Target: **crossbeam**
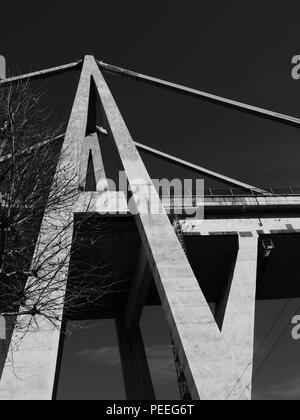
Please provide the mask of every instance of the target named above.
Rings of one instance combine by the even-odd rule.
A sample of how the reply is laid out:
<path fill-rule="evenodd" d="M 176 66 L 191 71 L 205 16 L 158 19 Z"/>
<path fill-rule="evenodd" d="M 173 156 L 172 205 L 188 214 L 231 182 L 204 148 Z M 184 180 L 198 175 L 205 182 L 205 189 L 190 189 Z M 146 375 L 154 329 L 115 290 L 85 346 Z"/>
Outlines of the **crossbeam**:
<path fill-rule="evenodd" d="M 165 80 L 139 73 L 113 65 L 97 60 L 97 64 L 99 65 L 100 69 L 106 72 L 123 77 L 129 78 L 137 81 L 141 81 L 150 85 L 160 87 L 186 95 L 198 98 L 208 102 L 214 103 L 225 107 L 237 110 L 250 114 L 252 114 L 282 123 L 295 126 L 300 126 L 300 119 L 287 115 L 244 103 L 219 96 L 171 82 Z"/>

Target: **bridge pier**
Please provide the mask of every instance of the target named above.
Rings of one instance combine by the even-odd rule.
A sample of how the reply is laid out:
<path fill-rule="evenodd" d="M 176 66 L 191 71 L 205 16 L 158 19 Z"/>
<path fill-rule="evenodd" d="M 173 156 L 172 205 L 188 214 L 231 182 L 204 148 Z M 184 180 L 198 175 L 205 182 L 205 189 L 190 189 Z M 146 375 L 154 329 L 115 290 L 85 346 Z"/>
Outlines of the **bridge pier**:
<path fill-rule="evenodd" d="M 116 319 L 116 323 L 119 346 L 126 396 L 127 400 L 156 400 L 148 363 L 141 332 L 139 326 L 132 335 L 127 335 L 126 328 L 124 321 L 120 317 Z"/>
<path fill-rule="evenodd" d="M 61 332 L 59 332 L 63 317 L 64 300 L 67 282 L 73 234 L 73 213 L 65 212 L 45 214 L 42 224 L 37 246 L 34 254 L 33 261 L 44 252 L 47 263 L 39 273 L 43 282 L 49 289 L 48 299 L 57 302 L 55 307 L 48 316 L 57 318 L 56 325 L 44 316 L 38 315 L 32 320 L 31 315 L 20 315 L 17 320 L 17 326 L 29 326 L 26 332 L 15 327 L 9 345 L 8 355 L 12 355 L 11 359 L 7 359 L 3 369 L 0 384 L 0 400 L 52 400 L 54 390 Z M 47 274 L 48 265 L 56 263 L 58 268 L 54 278 L 43 278 L 43 269 Z M 27 281 L 27 286 L 37 290 L 42 285 L 34 278 L 30 277 Z M 52 220 L 58 220 L 54 226 Z"/>
<path fill-rule="evenodd" d="M 257 268 L 258 248 L 258 236 L 255 234 L 250 234 L 245 237 L 239 237 L 239 247 L 235 264 L 232 275 L 232 279 L 229 283 L 227 289 L 223 298 L 219 305 L 218 310 L 216 315 L 217 321 L 221 327 L 222 335 L 231 346 L 239 381 L 242 377 L 245 385 L 243 395 L 244 399 L 251 400 L 251 394 L 254 345 L 255 303 L 256 299 Z M 234 383 L 229 395 L 235 395 L 236 387 Z"/>
<path fill-rule="evenodd" d="M 135 211 L 134 215 L 141 245 L 140 257 L 123 317 L 116 320 L 123 372 L 127 399 L 146 400 L 156 399 L 154 391 L 139 324 L 142 308 L 145 303 L 151 280 L 149 273 L 153 277 L 193 400 L 251 399 L 251 383 L 252 375 L 257 268 L 260 235 L 270 235 L 300 233 L 300 202 L 299 197 L 265 195 L 265 191 L 217 174 L 179 159 L 174 161 L 251 192 L 249 196 L 205 197 L 205 210 L 211 215 L 205 220 L 190 220 L 182 222 L 184 234 L 207 236 L 231 235 L 238 238 L 238 252 L 232 271 L 232 277 L 217 307 L 216 321 L 211 311 L 206 298 L 199 284 L 199 278 L 206 274 L 203 268 L 205 256 L 205 245 L 197 249 L 197 257 L 202 256 L 202 262 L 196 275 L 174 231 L 165 207 L 158 194 L 133 140 L 95 59 L 87 55 L 83 62 L 81 76 L 62 151 L 67 154 L 67 159 L 59 163 L 68 167 L 66 176 L 71 180 L 75 176 L 81 194 L 79 200 L 81 204 L 69 209 L 66 215 L 52 215 L 52 219 L 58 221 L 57 228 L 64 228 L 66 246 L 58 258 L 64 261 L 60 274 L 62 280 L 60 294 L 63 301 L 68 275 L 70 250 L 72 243 L 72 221 L 75 213 L 89 212 L 128 215 L 129 204 L 122 191 L 110 191 L 106 177 L 99 142 L 96 135 L 96 118 L 91 103 L 97 97 L 104 119 L 105 131 L 112 137 L 117 155 L 126 174 L 128 183 L 133 192 L 137 180 L 142 180 L 140 187 L 140 197 L 130 196 L 131 210 Z M 38 316 L 39 330 L 29 332 L 23 337 L 15 329 L 10 346 L 19 345 L 14 353 L 13 370 L 7 363 L 4 367 L 0 384 L 0 399 L 21 400 L 51 399 L 55 390 L 56 371 L 60 360 L 59 348 L 60 332 L 45 318 Z M 299 124 L 298 120 L 231 102 L 227 104 Z M 56 232 L 42 223 L 40 246 L 51 243 Z M 5 62 L 0 58 L 0 78 L 5 76 Z M 277 297 L 282 298 L 281 288 L 277 287 L 272 293 Z M 155 149 L 143 146 L 144 150 L 157 154 Z M 160 152 L 160 156 L 170 161 L 170 156 Z M 63 304 L 57 316 L 63 318 Z M 274 288 L 273 277 L 267 287 Z M 141 211 L 140 200 L 145 206 Z M 253 190 L 261 196 L 252 195 Z M 78 63 L 67 66 L 73 68 Z M 212 98 L 224 102 L 222 98 Z M 287 291 L 294 296 L 294 291 Z"/>

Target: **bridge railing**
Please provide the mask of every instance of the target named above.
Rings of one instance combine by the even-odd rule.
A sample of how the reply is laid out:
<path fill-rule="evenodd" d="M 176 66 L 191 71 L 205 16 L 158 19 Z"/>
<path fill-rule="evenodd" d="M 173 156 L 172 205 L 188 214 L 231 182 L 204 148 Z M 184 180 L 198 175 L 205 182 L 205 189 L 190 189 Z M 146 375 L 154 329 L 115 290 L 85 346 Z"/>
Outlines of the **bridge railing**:
<path fill-rule="evenodd" d="M 260 197 L 263 195 L 252 190 L 239 189 L 235 188 L 208 188 L 204 190 L 204 196 L 205 198 L 214 197 L 228 197 Z M 196 202 L 196 200 L 202 198 L 203 196 L 200 197 L 199 195 L 192 191 L 179 193 L 172 191 L 168 192 L 160 192 L 159 194 L 162 201 L 170 202 L 175 205 L 186 202 L 187 203 L 192 201 Z M 271 196 L 276 197 L 289 196 L 300 197 L 300 187 L 267 187 L 263 189 Z"/>
<path fill-rule="evenodd" d="M 234 188 L 207 188 L 202 196 L 193 192 L 179 193 L 174 192 L 162 193 L 159 194 L 163 204 L 168 207 L 175 208 L 181 207 L 185 208 L 192 207 L 196 207 L 203 203 L 203 199 L 207 200 L 215 198 L 237 198 L 262 197 L 262 195 L 254 191 L 247 191 L 242 189 Z M 264 190 L 269 193 L 268 197 L 300 197 L 300 187 L 296 187 L 278 188 L 269 187 Z"/>
<path fill-rule="evenodd" d="M 261 194 L 256 192 L 252 190 L 246 190 L 234 188 L 222 188 L 224 189 L 216 188 L 209 188 L 205 190 L 205 196 L 261 196 Z M 264 190 L 274 196 L 295 196 L 300 195 L 300 187 L 265 187 Z"/>

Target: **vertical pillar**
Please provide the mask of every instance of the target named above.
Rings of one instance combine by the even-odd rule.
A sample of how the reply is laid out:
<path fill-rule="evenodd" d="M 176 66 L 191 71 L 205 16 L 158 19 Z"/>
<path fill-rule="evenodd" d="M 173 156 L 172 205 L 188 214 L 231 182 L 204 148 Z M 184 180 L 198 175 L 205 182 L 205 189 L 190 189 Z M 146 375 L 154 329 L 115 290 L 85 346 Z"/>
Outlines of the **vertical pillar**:
<path fill-rule="evenodd" d="M 150 286 L 152 277 L 148 265 L 147 258 L 144 251 L 143 247 L 141 247 L 140 253 L 137 264 L 136 271 L 131 287 L 129 294 L 127 303 L 126 308 L 124 312 L 124 322 L 126 330 L 128 334 L 134 333 L 139 326 L 140 320 L 144 306 L 146 301 Z"/>
<path fill-rule="evenodd" d="M 227 294 L 220 306 L 217 316 L 223 317 L 222 334 L 226 341 L 230 344 L 237 372 L 238 379 L 242 384 L 242 392 L 238 387 L 236 382 L 233 383 L 229 395 L 229 399 L 242 399 L 251 400 L 251 394 L 253 363 L 254 345 L 255 309 L 257 272 L 258 244 L 258 235 L 252 234 L 255 236 L 243 237 L 239 237 L 239 247 L 235 266 L 233 272 L 232 281 L 228 288 Z"/>
<path fill-rule="evenodd" d="M 57 320 L 55 328 L 49 319 L 40 315 L 36 317 L 31 328 L 32 319 L 27 319 L 23 316 L 18 317 L 17 323 L 24 325 L 29 325 L 28 332 L 14 330 L 10 344 L 9 354 L 13 355 L 12 360 L 6 359 L 0 383 L 0 400 L 51 400 L 55 391 L 56 370 L 59 363 L 60 327 L 59 323 L 63 316 L 64 300 L 67 282 L 73 234 L 73 220 L 75 211 L 84 212 L 80 209 L 72 196 L 69 202 L 65 202 L 62 209 L 48 211 L 48 207 L 46 208 L 33 260 L 44 261 L 46 266 L 42 265 L 41 284 L 36 283 L 39 291 L 45 287 L 48 302 L 56 302 L 56 309 L 51 312 L 51 316 Z M 83 67 L 62 150 L 54 182 L 67 188 L 79 188 L 80 154 L 83 147 L 82 143 L 86 135 L 87 119 L 91 79 L 88 62 L 84 61 Z M 34 283 L 29 277 L 27 286 L 31 288 Z M 54 280 L 49 277 L 55 272 Z M 47 264 L 50 268 L 47 272 Z"/>
<path fill-rule="evenodd" d="M 127 400 L 155 400 L 155 395 L 145 350 L 142 335 L 139 327 L 131 336 L 126 333 L 125 324 L 121 318 L 117 318 L 116 322 L 120 353 L 124 380 L 126 396 Z"/>
<path fill-rule="evenodd" d="M 22 315 L 17 318 L 16 323 L 10 342 L 6 362 L 4 366 L 0 383 L 0 400 L 52 400 L 55 380 L 60 338 L 59 321 L 56 321 L 56 327 L 46 316 L 38 315 L 32 320 L 31 315 Z M 33 259 L 44 258 L 46 262 L 41 269 L 41 284 L 29 277 L 27 287 L 31 287 L 33 291 L 37 289 L 37 295 L 44 286 L 47 291 L 45 299 L 52 302 L 54 309 L 50 311 L 49 316 L 62 320 L 63 316 L 64 295 L 66 288 L 73 232 L 73 214 L 60 212 L 59 214 L 46 214 L 42 222 L 41 231 Z M 52 273 L 54 263 L 58 267 L 54 278 L 48 273 Z M 53 220 L 57 221 L 53 227 Z"/>

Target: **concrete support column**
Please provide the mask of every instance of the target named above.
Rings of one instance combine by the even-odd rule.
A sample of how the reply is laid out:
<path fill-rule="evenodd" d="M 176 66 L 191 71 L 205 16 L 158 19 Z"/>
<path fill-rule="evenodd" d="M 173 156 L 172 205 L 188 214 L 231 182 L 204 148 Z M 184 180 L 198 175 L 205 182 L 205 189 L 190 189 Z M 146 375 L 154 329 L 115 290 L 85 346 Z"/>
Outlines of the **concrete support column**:
<path fill-rule="evenodd" d="M 19 348 L 13 349 L 8 354 L 5 367 L 4 368 L 0 384 L 0 400 L 51 400 L 55 389 L 55 384 L 56 370 L 60 336 L 60 332 L 56 329 L 45 319 L 38 319 L 40 332 L 28 332 L 22 339 L 20 334 L 15 333 L 12 338 L 11 345 L 19 346 Z"/>
<path fill-rule="evenodd" d="M 52 303 L 56 308 L 49 308 L 49 313 L 36 316 L 32 324 L 32 318 L 27 315 L 18 317 L 17 322 L 19 326 L 29 325 L 27 332 L 16 328 L 13 333 L 0 383 L 0 400 L 52 400 L 55 389 L 57 364 L 59 358 L 60 336 L 60 323 L 63 317 L 64 300 L 66 290 L 73 235 L 73 226 L 74 212 L 84 212 L 72 196 L 69 202 L 65 202 L 62 207 L 55 210 L 46 208 L 39 235 L 33 259 L 32 268 L 35 260 L 39 262 L 41 283 L 29 277 L 27 286 L 31 288 L 35 287 L 40 300 L 44 298 L 38 294 L 45 288 L 44 300 Z M 79 184 L 80 162 L 80 156 L 83 141 L 86 135 L 87 119 L 91 77 L 88 68 L 88 63 L 84 62 L 82 71 L 63 146 L 55 177 L 55 183 L 67 189 L 66 194 L 73 187 L 75 191 Z M 56 319 L 55 326 L 49 319 Z M 8 359 L 11 354 L 13 359 Z M 54 278 L 51 273 L 55 273 Z"/>
<path fill-rule="evenodd" d="M 40 273 L 41 283 L 37 282 L 35 278 L 28 278 L 27 287 L 32 289 L 33 295 L 35 290 L 41 300 L 41 304 L 45 302 L 46 308 L 44 314 L 36 316 L 33 320 L 31 315 L 22 315 L 17 318 L 16 325 L 11 338 L 7 355 L 0 382 L 0 400 L 52 400 L 55 389 L 56 371 L 59 364 L 60 327 L 63 316 L 64 298 L 66 290 L 73 233 L 73 214 L 60 212 L 59 214 L 47 213 L 44 217 L 38 242 L 33 259 L 32 267 L 35 267 L 34 262 L 44 260 Z M 53 264 L 57 265 L 57 270 L 53 278 Z M 54 326 L 50 319 L 57 318 Z M 46 294 L 39 292 L 45 287 Z M 57 220 L 57 224 L 53 226 L 53 220 Z M 47 302 L 52 302 L 48 310 Z"/>
<path fill-rule="evenodd" d="M 128 335 L 125 329 L 125 325 L 122 319 L 118 318 L 116 322 L 121 360 L 125 387 L 126 396 L 127 400 L 155 400 L 155 395 L 145 350 L 141 332 L 139 327 L 133 335 Z"/>
<path fill-rule="evenodd" d="M 232 277 L 232 281 L 224 298 L 223 304 L 221 303 L 217 317 L 223 316 L 222 335 L 231 347 L 238 377 L 238 381 L 242 382 L 242 391 L 233 383 L 229 398 L 232 399 L 242 399 L 251 400 L 251 393 L 253 364 L 254 344 L 255 309 L 257 270 L 258 246 L 258 237 L 256 235 L 247 237 L 239 237 L 239 248 L 237 258 Z"/>
<path fill-rule="evenodd" d="M 141 247 L 139 258 L 137 264 L 135 276 L 133 280 L 124 314 L 124 322 L 127 334 L 134 334 L 139 327 L 140 320 L 144 306 L 146 301 L 150 286 L 151 280 L 151 273 L 148 264 L 146 255 L 143 247 Z"/>

